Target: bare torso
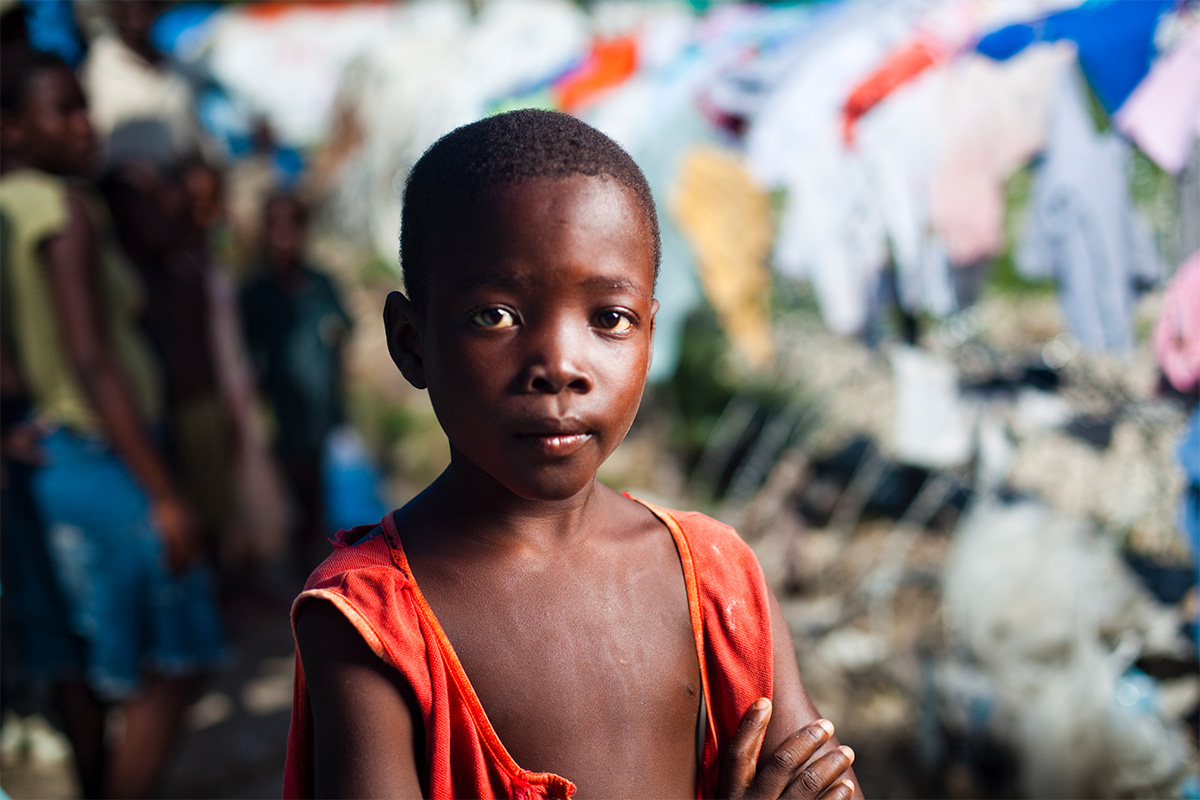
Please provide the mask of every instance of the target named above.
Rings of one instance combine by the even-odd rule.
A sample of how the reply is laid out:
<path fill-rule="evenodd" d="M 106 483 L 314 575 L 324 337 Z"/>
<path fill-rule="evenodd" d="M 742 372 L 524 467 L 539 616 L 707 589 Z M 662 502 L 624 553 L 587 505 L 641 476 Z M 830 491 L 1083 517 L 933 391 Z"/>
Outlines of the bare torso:
<path fill-rule="evenodd" d="M 618 513 L 607 516 L 604 527 L 544 556 L 529 548 L 481 550 L 458 543 L 449 559 L 444 528 L 436 539 L 422 520 L 399 520 L 409 563 L 420 588 L 448 636 L 501 742 L 522 768 L 556 773 L 577 783 L 579 797 L 695 797 L 697 769 L 696 734 L 702 686 L 683 573 L 676 547 L 668 529 L 641 506 L 604 489 L 606 506 Z"/>

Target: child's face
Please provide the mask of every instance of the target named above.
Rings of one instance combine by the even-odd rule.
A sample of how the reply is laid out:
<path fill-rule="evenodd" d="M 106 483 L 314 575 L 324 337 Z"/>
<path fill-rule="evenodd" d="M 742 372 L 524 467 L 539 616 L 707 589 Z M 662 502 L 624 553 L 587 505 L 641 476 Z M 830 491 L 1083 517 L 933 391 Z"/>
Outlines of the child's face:
<path fill-rule="evenodd" d="M 97 149 L 83 93 L 73 74 L 65 68 L 41 69 L 31 76 L 23 105 L 9 129 L 6 142 L 36 167 L 60 174 L 84 172 L 90 165 Z"/>
<path fill-rule="evenodd" d="M 649 229 L 641 207 L 630 192 L 614 181 L 584 176 L 561 179 L 534 179 L 495 192 L 484 207 L 442 238 L 445 258 L 430 267 L 424 311 L 419 313 L 419 365 L 408 379 L 427 386 L 438 418 L 450 441 L 455 465 L 477 468 L 518 496 L 533 500 L 563 500 L 589 486 L 599 467 L 623 439 L 636 415 L 649 366 L 657 301 L 653 300 L 654 260 Z"/>
<path fill-rule="evenodd" d="M 297 203 L 287 200 L 275 200 L 267 208 L 264 217 L 264 242 L 270 261 L 291 265 L 300 260 L 304 248 L 306 228 L 305 210 Z"/>

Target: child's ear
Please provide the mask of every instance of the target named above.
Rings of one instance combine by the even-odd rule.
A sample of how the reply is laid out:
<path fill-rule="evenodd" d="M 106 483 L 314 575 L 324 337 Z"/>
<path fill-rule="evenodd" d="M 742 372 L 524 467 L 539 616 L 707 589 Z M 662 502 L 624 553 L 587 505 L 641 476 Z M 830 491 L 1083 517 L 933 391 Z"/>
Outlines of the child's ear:
<path fill-rule="evenodd" d="M 411 301 L 398 291 L 392 291 L 387 297 L 383 316 L 389 352 L 394 362 L 406 379 L 415 387 L 419 389 L 428 388 L 425 379 L 420 334 L 420 316 Z"/>

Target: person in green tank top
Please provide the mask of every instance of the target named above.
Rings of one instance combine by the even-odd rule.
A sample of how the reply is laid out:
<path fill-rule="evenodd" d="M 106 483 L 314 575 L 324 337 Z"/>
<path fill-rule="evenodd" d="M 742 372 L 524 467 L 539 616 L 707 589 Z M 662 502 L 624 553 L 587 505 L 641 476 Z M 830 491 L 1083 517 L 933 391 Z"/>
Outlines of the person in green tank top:
<path fill-rule="evenodd" d="M 184 500 L 152 433 L 163 413 L 161 382 L 153 354 L 139 329 L 143 290 L 112 236 L 105 206 L 89 183 L 76 178 L 87 170 L 95 156 L 95 143 L 80 85 L 71 70 L 55 57 L 15 47 L 5 49 L 0 77 L 0 210 L 11 229 L 12 330 L 16 363 L 27 385 L 33 409 L 46 432 L 42 443 L 48 462 L 34 476 L 34 491 L 47 531 L 52 559 L 67 602 L 71 625 L 81 644 L 80 662 L 72 672 L 55 675 L 65 729 L 72 744 L 85 796 L 152 797 L 200 677 L 225 656 L 225 646 L 207 572 L 201 565 L 196 515 Z M 118 736 L 106 738 L 107 713 L 118 706 L 125 721 Z"/>

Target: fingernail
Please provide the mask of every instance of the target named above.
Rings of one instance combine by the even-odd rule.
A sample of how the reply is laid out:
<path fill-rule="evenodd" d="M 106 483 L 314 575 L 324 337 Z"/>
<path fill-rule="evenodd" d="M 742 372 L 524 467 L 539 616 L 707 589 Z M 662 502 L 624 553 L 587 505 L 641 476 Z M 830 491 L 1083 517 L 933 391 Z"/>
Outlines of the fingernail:
<path fill-rule="evenodd" d="M 832 735 L 834 732 L 834 726 L 830 720 L 822 718 L 815 723 L 824 730 L 828 735 Z"/>
<path fill-rule="evenodd" d="M 839 782 L 848 788 L 848 790 L 852 793 L 855 791 L 855 786 L 853 782 L 849 780 L 843 780 Z"/>
<path fill-rule="evenodd" d="M 754 702 L 753 707 L 756 711 L 763 711 L 767 710 L 770 706 L 770 701 L 766 698 L 759 698 Z"/>
<path fill-rule="evenodd" d="M 852 762 L 854 761 L 855 755 L 854 751 L 848 746 L 843 745 L 839 748 L 847 758 Z"/>

